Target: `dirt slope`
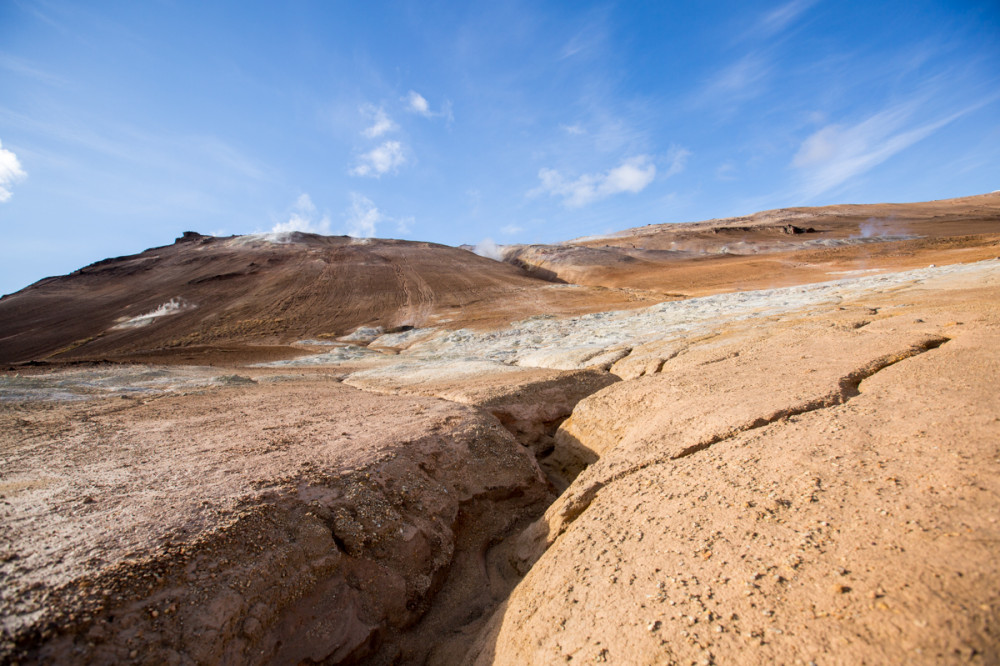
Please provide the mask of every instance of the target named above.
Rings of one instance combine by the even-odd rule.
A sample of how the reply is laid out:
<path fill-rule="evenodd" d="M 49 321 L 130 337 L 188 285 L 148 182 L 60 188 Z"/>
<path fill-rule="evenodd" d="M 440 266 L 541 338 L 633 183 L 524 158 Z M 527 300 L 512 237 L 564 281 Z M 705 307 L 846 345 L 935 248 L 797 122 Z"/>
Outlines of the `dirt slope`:
<path fill-rule="evenodd" d="M 1000 598 L 995 546 L 1000 540 L 1000 364 L 1000 260 L 971 261 L 999 255 L 995 195 L 912 206 L 908 238 L 861 238 L 873 207 L 788 210 L 711 223 L 631 230 L 623 236 L 543 249 L 585 279 L 618 280 L 629 288 L 579 287 L 528 277 L 517 268 L 439 245 L 312 236 L 211 238 L 189 235 L 170 246 L 97 264 L 0 299 L 0 358 L 54 360 L 0 372 L 0 663 L 580 663 L 1000 663 Z M 680 282 L 709 297 L 680 299 L 664 294 Z M 710 254 L 722 241 L 748 253 Z M 663 249 L 671 233 L 692 247 Z M 747 293 L 742 286 L 798 285 Z M 648 237 L 648 249 L 624 247 L 635 238 Z M 116 363 L 60 363 L 104 357 Z M 349 345 L 333 340 L 356 328 Z"/>
<path fill-rule="evenodd" d="M 514 246 L 508 249 L 504 259 L 539 277 L 586 285 L 650 290 L 668 297 L 696 296 L 731 291 L 768 288 L 828 280 L 850 271 L 899 270 L 927 265 L 981 260 L 1000 254 L 1000 192 L 948 200 L 901 204 L 843 205 L 812 208 L 791 208 L 766 211 L 747 216 L 692 223 L 649 225 L 599 237 L 583 238 L 547 246 Z"/>
<path fill-rule="evenodd" d="M 148 250 L 136 255 L 102 261 L 62 277 L 46 279 L 0 300 L 0 364 L 32 360 L 119 359 L 196 363 L 243 362 L 293 356 L 301 352 L 286 346 L 294 341 L 313 338 L 330 339 L 347 334 L 359 326 L 391 328 L 437 324 L 455 328 L 493 326 L 539 312 L 582 312 L 626 306 L 636 298 L 627 294 L 554 285 L 524 275 L 519 269 L 459 249 L 430 243 L 326 237 L 295 232 L 281 237 L 252 236 L 217 238 L 189 234 L 172 245 Z"/>

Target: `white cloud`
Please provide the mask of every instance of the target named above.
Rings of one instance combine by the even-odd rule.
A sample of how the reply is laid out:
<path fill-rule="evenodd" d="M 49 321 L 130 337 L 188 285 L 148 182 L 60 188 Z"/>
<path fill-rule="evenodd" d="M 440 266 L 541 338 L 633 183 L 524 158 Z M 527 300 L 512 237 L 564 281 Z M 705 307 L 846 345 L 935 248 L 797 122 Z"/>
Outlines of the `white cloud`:
<path fill-rule="evenodd" d="M 8 201 L 12 197 L 11 186 L 16 182 L 22 180 L 27 176 L 26 172 L 23 170 L 17 157 L 13 152 L 2 147 L 2 142 L 0 142 L 0 203 Z"/>
<path fill-rule="evenodd" d="M 512 224 L 508 224 L 501 228 L 501 232 L 506 235 L 515 235 L 523 231 L 523 227 L 516 225 Z"/>
<path fill-rule="evenodd" d="M 445 101 L 442 106 L 441 110 L 436 112 L 431 109 L 428 100 L 415 91 L 411 90 L 403 100 L 407 105 L 406 109 L 408 112 L 417 114 L 426 118 L 441 117 L 445 118 L 449 124 L 454 120 L 452 109 L 452 105 L 450 101 Z"/>
<path fill-rule="evenodd" d="M 379 177 L 390 172 L 395 173 L 406 160 L 401 143 L 397 141 L 386 141 L 371 151 L 360 156 L 359 163 L 350 171 L 350 175 Z"/>
<path fill-rule="evenodd" d="M 358 193 L 351 192 L 351 204 L 347 211 L 347 220 L 348 226 L 347 235 L 357 238 L 369 238 L 375 236 L 377 224 L 386 219 L 370 199 Z"/>
<path fill-rule="evenodd" d="M 413 113 L 417 113 L 426 117 L 431 117 L 431 112 L 427 100 L 421 95 L 415 91 L 411 90 L 408 95 L 404 100 L 408 103 L 407 110 Z"/>
<path fill-rule="evenodd" d="M 599 19 L 591 22 L 573 36 L 562 48 L 559 55 L 559 59 L 566 59 L 577 55 L 583 53 L 591 52 L 601 46 L 604 42 L 606 38 L 604 27 L 607 23 L 607 17 L 603 16 Z"/>
<path fill-rule="evenodd" d="M 904 104 L 878 113 L 854 125 L 830 124 L 815 132 L 804 140 L 792 161 L 792 166 L 800 170 L 802 177 L 800 195 L 809 198 L 824 193 L 869 170 L 977 107 L 964 110 L 943 119 L 907 129 L 906 125 L 915 108 L 913 104 Z"/>
<path fill-rule="evenodd" d="M 20 58 L 5 54 L 0 54 L 0 67 L 18 75 L 33 79 L 46 84 L 60 86 L 64 87 L 68 84 L 67 80 L 52 74 L 37 67 L 30 61 Z"/>
<path fill-rule="evenodd" d="M 375 107 L 371 105 L 365 105 L 360 108 L 361 113 L 371 117 L 372 121 L 372 125 L 363 130 L 362 134 L 369 138 L 376 138 L 388 132 L 395 131 L 399 129 L 398 125 L 388 116 L 382 107 Z"/>
<path fill-rule="evenodd" d="M 568 125 L 560 124 L 560 129 L 571 135 L 581 135 L 586 134 L 586 130 L 579 124 Z"/>
<path fill-rule="evenodd" d="M 330 234 L 330 221 L 327 215 L 320 216 L 308 193 L 302 193 L 292 207 L 287 221 L 275 224 L 270 233 L 282 234 L 295 231 L 322 234 Z"/>
<path fill-rule="evenodd" d="M 466 191 L 466 194 L 469 200 L 470 208 L 469 214 L 473 217 L 477 217 L 480 215 L 482 202 L 482 195 L 480 190 L 476 189 L 471 189 Z"/>
<path fill-rule="evenodd" d="M 580 207 L 601 199 L 624 192 L 637 193 L 650 184 L 655 177 L 656 167 L 645 154 L 626 159 L 621 165 L 601 174 L 586 174 L 574 180 L 568 180 L 556 170 L 544 168 L 539 171 L 540 187 L 530 191 L 529 195 L 545 193 L 563 198 L 564 205 L 571 208 Z"/>
<path fill-rule="evenodd" d="M 401 218 L 396 220 L 396 232 L 400 234 L 408 234 L 412 231 L 415 219 L 412 215 L 407 217 Z"/>
<path fill-rule="evenodd" d="M 764 88 L 764 83 L 771 70 L 771 65 L 761 56 L 755 53 L 751 53 L 721 70 L 703 86 L 697 100 L 701 105 L 710 105 L 723 104 L 730 102 L 748 100 L 762 93 Z"/>
<path fill-rule="evenodd" d="M 718 180 L 729 181 L 736 180 L 736 165 L 731 161 L 726 161 L 718 166 L 715 171 L 715 175 Z"/>

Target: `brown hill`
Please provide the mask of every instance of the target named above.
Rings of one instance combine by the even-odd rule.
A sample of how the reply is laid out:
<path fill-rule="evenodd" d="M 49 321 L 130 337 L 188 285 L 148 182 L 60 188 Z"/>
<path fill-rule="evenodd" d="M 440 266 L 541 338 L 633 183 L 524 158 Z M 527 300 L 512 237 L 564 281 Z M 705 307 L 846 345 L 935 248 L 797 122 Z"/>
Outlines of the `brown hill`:
<path fill-rule="evenodd" d="M 334 339 L 362 326 L 392 328 L 443 325 L 453 328 L 497 325 L 539 312 L 583 312 L 625 306 L 633 296 L 573 287 L 555 287 L 512 266 L 456 248 L 424 242 L 321 236 L 296 232 L 282 237 L 254 236 L 215 238 L 189 232 L 172 245 L 153 248 L 136 255 L 103 260 L 65 276 L 44 279 L 19 292 L 0 298 L 0 363 L 40 360 L 124 359 L 206 363 L 289 357 L 301 352 L 288 344 L 308 338 Z"/>
<path fill-rule="evenodd" d="M 650 225 L 599 238 L 584 238 L 558 245 L 509 247 L 503 264 L 458 248 L 428 243 L 378 239 L 364 240 L 299 233 L 218 238 L 188 232 L 172 245 L 149 249 L 139 254 L 100 261 L 66 276 L 45 279 L 0 301 L 0 364 L 36 361 L 127 360 L 193 363 L 241 362 L 291 357 L 303 352 L 290 343 L 309 339 L 332 340 L 365 326 L 389 331 L 406 327 L 491 328 L 538 313 L 575 314 L 643 305 L 668 299 L 831 280 L 853 272 L 900 269 L 984 259 L 1000 253 L 1000 193 L 914 204 L 847 205 L 767 211 L 743 217 L 694 223 Z"/>
<path fill-rule="evenodd" d="M 511 246 L 504 259 L 540 277 L 585 285 L 649 290 L 672 296 L 693 296 L 730 291 L 767 288 L 835 279 L 850 271 L 864 271 L 873 269 L 902 270 L 934 263 L 943 264 L 978 260 L 998 255 L 1000 240 L 1000 193 L 918 203 L 849 205 L 789 208 L 765 211 L 746 216 L 689 223 L 647 225 L 604 236 L 575 239 L 558 245 Z"/>

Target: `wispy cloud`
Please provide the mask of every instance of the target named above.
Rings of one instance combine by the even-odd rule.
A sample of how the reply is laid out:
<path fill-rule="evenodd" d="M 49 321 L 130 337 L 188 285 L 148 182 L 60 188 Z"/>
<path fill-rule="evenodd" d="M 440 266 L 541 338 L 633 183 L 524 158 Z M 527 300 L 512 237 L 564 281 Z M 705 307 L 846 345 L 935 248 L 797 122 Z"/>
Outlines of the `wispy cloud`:
<path fill-rule="evenodd" d="M 408 112 L 420 115 L 426 118 L 443 117 L 450 123 L 454 120 L 451 102 L 446 100 L 439 111 L 433 111 L 427 99 L 423 96 L 415 91 L 411 90 L 403 100 L 406 104 L 406 109 Z"/>
<path fill-rule="evenodd" d="M 378 178 L 387 173 L 395 173 L 406 160 L 401 143 L 397 141 L 387 141 L 372 150 L 360 156 L 358 164 L 350 170 L 350 174 L 356 176 L 368 176 Z"/>
<path fill-rule="evenodd" d="M 559 125 L 560 129 L 571 135 L 582 135 L 586 134 L 586 130 L 579 124 L 568 125 L 562 124 Z"/>
<path fill-rule="evenodd" d="M 616 194 L 627 192 L 636 193 L 642 190 L 652 182 L 656 174 L 656 167 L 647 155 L 639 155 L 625 160 L 621 165 L 601 174 L 585 174 L 573 180 L 569 180 L 555 169 L 542 168 L 539 172 L 540 186 L 528 193 L 533 196 L 544 193 L 562 198 L 565 206 L 572 208 L 580 207 Z"/>
<path fill-rule="evenodd" d="M 697 106 L 727 105 L 756 97 L 764 91 L 764 84 L 771 71 L 772 67 L 764 57 L 756 53 L 751 53 L 722 69 L 704 83 L 694 100 Z"/>
<path fill-rule="evenodd" d="M 316 207 L 307 193 L 302 193 L 290 209 L 288 220 L 273 225 L 271 233 L 287 233 L 295 231 L 322 234 L 330 234 L 330 221 L 327 215 L 320 216 Z"/>
<path fill-rule="evenodd" d="M 347 224 L 347 235 L 357 238 L 369 238 L 375 236 L 377 225 L 385 220 L 384 216 L 370 199 L 356 192 L 351 192 L 351 204 L 346 212 Z"/>
<path fill-rule="evenodd" d="M 190 144 L 192 149 L 234 173 L 240 174 L 249 178 L 257 180 L 266 180 L 272 177 L 270 169 L 256 160 L 246 155 L 232 146 L 214 136 L 205 136 L 203 137 L 191 137 Z"/>
<path fill-rule="evenodd" d="M 425 117 L 432 117 L 428 101 L 421 95 L 412 89 L 404 99 L 407 103 L 407 110 L 412 113 L 416 113 Z"/>
<path fill-rule="evenodd" d="M 830 124 L 818 130 L 805 139 L 793 159 L 792 166 L 799 170 L 802 179 L 799 195 L 808 199 L 829 191 L 866 172 L 981 105 L 977 105 L 937 120 L 915 125 L 908 123 L 917 108 L 914 103 L 906 103 L 880 112 L 854 125 Z"/>
<path fill-rule="evenodd" d="M 590 22 L 579 31 L 560 49 L 559 58 L 564 59 L 570 58 L 579 54 L 586 53 L 600 46 L 606 39 L 605 28 L 604 30 L 605 21 L 594 20 Z"/>
<path fill-rule="evenodd" d="M 186 135 L 153 133 L 122 124 L 103 124 L 99 121 L 85 122 L 66 114 L 50 119 L 43 119 L 15 112 L 0 105 L 0 123 L 43 135 L 47 138 L 74 145 L 140 167 L 167 170 L 187 177 L 197 172 L 199 178 L 216 180 L 223 177 L 246 177 L 256 180 L 269 180 L 274 178 L 275 170 L 218 138 L 210 135 Z"/>
<path fill-rule="evenodd" d="M 392 131 L 398 130 L 399 126 L 390 118 L 382 107 L 376 107 L 371 104 L 363 106 L 359 109 L 361 113 L 371 118 L 372 125 L 363 130 L 362 134 L 369 138 L 376 138 Z"/>
<path fill-rule="evenodd" d="M 28 174 L 23 170 L 17 157 L 13 152 L 2 147 L 2 142 L 0 142 L 0 203 L 8 201 L 12 197 L 11 187 L 14 183 L 24 179 Z"/>
<path fill-rule="evenodd" d="M 396 232 L 400 234 L 408 234 L 412 232 L 415 222 L 415 218 L 411 215 L 406 217 L 395 220 L 396 228 Z"/>
<path fill-rule="evenodd" d="M 28 60 L 6 54 L 0 53 L 0 68 L 4 69 L 20 76 L 32 79 L 49 85 L 66 86 L 67 80 L 43 70 Z"/>
<path fill-rule="evenodd" d="M 736 180 L 736 165 L 731 161 L 726 161 L 718 166 L 715 171 L 715 175 L 718 180 L 729 181 Z"/>
<path fill-rule="evenodd" d="M 753 36 L 760 38 L 771 37 L 785 30 L 801 15 L 817 2 L 817 0 L 793 0 L 764 14 L 758 22 L 752 32 Z"/>
<path fill-rule="evenodd" d="M 667 155 L 669 163 L 666 173 L 664 174 L 664 178 L 668 178 L 682 172 L 686 167 L 688 158 L 692 155 L 691 151 L 685 148 L 672 145 Z"/>
<path fill-rule="evenodd" d="M 501 232 L 505 235 L 515 235 L 523 231 L 523 227 L 513 224 L 509 224 L 501 227 Z"/>

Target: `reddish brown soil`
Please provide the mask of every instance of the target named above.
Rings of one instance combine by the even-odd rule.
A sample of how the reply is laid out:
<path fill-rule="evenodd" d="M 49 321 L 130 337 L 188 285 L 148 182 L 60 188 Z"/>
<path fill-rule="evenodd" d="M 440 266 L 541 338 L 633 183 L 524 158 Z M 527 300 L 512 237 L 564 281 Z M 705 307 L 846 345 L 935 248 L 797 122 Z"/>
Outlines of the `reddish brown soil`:
<path fill-rule="evenodd" d="M 328 237 L 294 233 L 287 242 L 277 243 L 251 237 L 223 238 L 188 236 L 171 245 L 152 249 L 133 256 L 104 260 L 63 277 L 48 278 L 0 300 L 0 363 L 94 359 L 184 363 L 235 363 L 294 356 L 302 352 L 286 345 L 302 339 L 330 339 L 347 334 L 359 326 L 380 326 L 386 329 L 403 326 L 492 327 L 541 312 L 566 313 L 591 312 L 653 302 L 651 298 L 624 292 L 555 285 L 525 275 L 520 269 L 460 249 L 428 243 L 387 240 L 358 241 L 347 237 Z M 183 299 L 179 312 L 154 319 L 140 328 L 116 328 L 122 321 L 154 311 L 172 299 Z"/>
<path fill-rule="evenodd" d="M 509 260 L 525 266 L 529 273 L 584 285 L 635 288 L 671 297 L 699 296 L 722 292 L 769 288 L 838 279 L 848 271 L 901 270 L 939 264 L 975 261 L 1000 256 L 1000 193 L 970 197 L 914 204 L 845 205 L 816 208 L 795 208 L 767 211 L 744 217 L 683 224 L 650 225 L 599 238 L 570 241 L 561 245 L 517 247 L 508 254 Z M 906 235 L 919 238 L 876 241 Z M 794 226 L 802 233 L 787 233 Z"/>

